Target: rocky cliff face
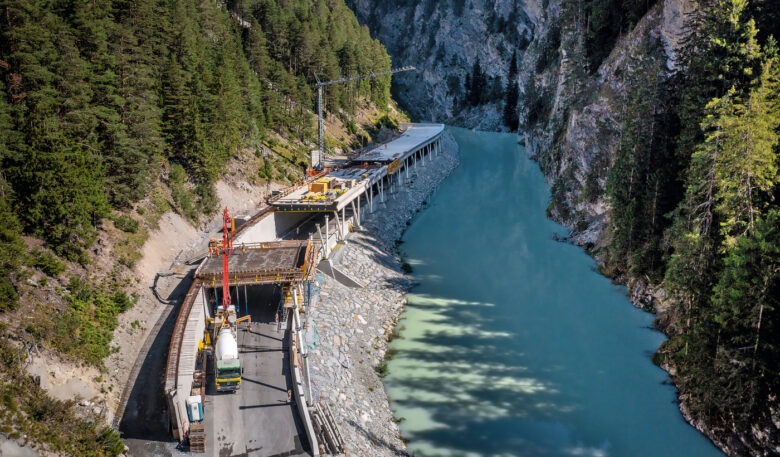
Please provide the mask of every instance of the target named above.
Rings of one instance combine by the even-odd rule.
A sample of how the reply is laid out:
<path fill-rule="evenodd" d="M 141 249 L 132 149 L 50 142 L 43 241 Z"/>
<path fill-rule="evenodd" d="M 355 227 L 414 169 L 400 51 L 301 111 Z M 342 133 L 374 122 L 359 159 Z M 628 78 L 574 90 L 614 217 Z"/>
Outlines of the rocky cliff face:
<path fill-rule="evenodd" d="M 609 209 L 604 199 L 607 174 L 614 162 L 625 118 L 624 110 L 627 99 L 648 73 L 656 74 L 659 80 L 670 78 L 677 69 L 678 47 L 683 35 L 683 18 L 693 7 L 693 0 L 661 0 L 646 13 L 631 30 L 618 39 L 614 47 L 595 72 L 589 74 L 584 69 L 582 44 L 585 32 L 573 19 L 567 17 L 563 0 L 550 0 L 535 24 L 536 35 L 526 52 L 521 67 L 521 122 L 528 154 L 538 160 L 553 189 L 553 199 L 550 209 L 551 216 L 573 230 L 572 240 L 585 247 L 597 248 L 605 243 L 605 229 L 608 223 Z"/>
<path fill-rule="evenodd" d="M 522 0 L 472 0 L 377 2 L 366 0 L 348 0 L 347 4 L 353 9 L 361 22 L 369 27 L 373 36 L 379 39 L 389 51 L 395 66 L 414 65 L 418 71 L 398 74 L 394 78 L 394 97 L 415 119 L 436 121 L 471 128 L 486 130 L 502 130 L 503 97 L 474 107 L 464 101 L 466 76 L 478 61 L 490 81 L 501 79 L 502 86 L 506 85 L 509 66 L 514 51 L 519 61 L 533 36 L 533 24 L 540 12 L 538 5 Z"/>
<path fill-rule="evenodd" d="M 619 143 L 621 124 L 621 107 L 630 91 L 637 72 L 662 72 L 668 78 L 677 70 L 677 48 L 683 35 L 683 18 L 693 8 L 695 0 L 661 0 L 629 31 L 618 40 L 609 56 L 595 72 L 584 71 L 581 58 L 585 30 L 567 16 L 565 0 L 450 0 L 442 2 L 431 0 L 397 2 L 392 4 L 367 0 L 347 0 L 357 16 L 387 48 L 396 66 L 414 65 L 418 70 L 394 76 L 394 95 L 415 119 L 437 121 L 470 128 L 504 130 L 501 118 L 503 100 L 472 107 L 465 100 L 464 84 L 476 61 L 490 77 L 506 79 L 512 54 L 516 52 L 520 63 L 521 117 L 528 153 L 539 161 L 553 188 L 554 196 L 550 209 L 551 216 L 574 230 L 573 241 L 585 246 L 596 247 L 605 242 L 603 234 L 608 220 L 608 208 L 604 200 L 606 177 Z M 640 66 L 636 62 L 651 54 L 659 57 Z"/>

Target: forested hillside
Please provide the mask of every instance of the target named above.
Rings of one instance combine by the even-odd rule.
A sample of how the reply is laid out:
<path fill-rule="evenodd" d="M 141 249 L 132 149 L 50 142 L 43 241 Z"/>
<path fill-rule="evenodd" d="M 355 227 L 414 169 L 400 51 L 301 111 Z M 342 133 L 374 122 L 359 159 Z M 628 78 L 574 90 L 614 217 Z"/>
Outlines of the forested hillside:
<path fill-rule="evenodd" d="M 388 70 L 391 58 L 340 0 L 241 0 L 227 3 L 209 0 L 0 0 L 0 220 L 0 377 L 0 432 L 12 437 L 26 435 L 31 442 L 68 455 L 116 454 L 123 448 L 110 429 L 104 430 L 88 417 L 64 424 L 72 404 L 46 400 L 39 387 L 20 373 L 26 347 L 44 347 L 70 358 L 102 368 L 102 360 L 116 348 L 109 347 L 119 314 L 134 304 L 126 271 L 139 258 L 146 233 L 169 208 L 196 223 L 216 209 L 215 183 L 225 172 L 225 166 L 240 154 L 253 156 L 255 170 L 242 170 L 260 182 L 297 180 L 308 163 L 308 151 L 317 146 L 315 81 Z M 339 117 L 353 135 L 360 127 L 351 120 L 356 111 L 370 106 L 380 114 L 388 109 L 390 76 L 327 87 L 324 110 Z M 109 229 L 115 236 L 117 258 L 97 276 L 92 266 L 102 248 L 92 248 L 99 234 Z"/>
<path fill-rule="evenodd" d="M 316 72 L 322 79 L 389 69 L 390 61 L 383 47 L 371 38 L 341 2 L 250 0 L 227 5 L 209 1 L 23 1 L 3 1 L 0 43 L 0 72 L 3 95 L 0 99 L 0 159 L 2 163 L 2 209 L 9 241 L 21 231 L 43 238 L 56 253 L 72 260 L 81 258 L 84 248 L 92 243 L 98 223 L 112 209 L 125 209 L 148 194 L 155 182 L 162 178 L 174 189 L 186 185 L 192 195 L 180 194 L 176 205 L 188 216 L 215 209 L 212 186 L 224 164 L 240 147 L 258 147 L 277 134 L 299 143 L 298 154 L 289 156 L 299 169 L 305 166 L 305 152 L 315 141 L 312 86 Z M 380 78 L 350 86 L 334 86 L 327 91 L 326 108 L 331 111 L 354 110 L 355 100 L 363 95 L 383 107 L 389 101 L 389 78 Z M 13 307 L 13 289 L 4 281 L 3 308 Z"/>
<path fill-rule="evenodd" d="M 758 7 L 773 8 L 775 17 L 780 8 L 777 3 L 734 0 L 706 3 L 694 19 L 697 32 L 688 39 L 683 54 L 686 74 L 672 85 L 680 88 L 681 97 L 675 111 L 680 120 L 680 134 L 675 138 L 674 153 L 680 167 L 672 178 L 683 184 L 682 198 L 671 216 L 667 247 L 657 241 L 661 233 L 638 235 L 633 242 L 631 224 L 651 225 L 652 212 L 640 210 L 623 224 L 615 224 L 613 231 L 626 249 L 620 254 L 643 272 L 655 274 L 652 245 L 664 247 L 664 284 L 672 299 L 669 332 L 672 337 L 660 352 L 677 366 L 679 386 L 688 394 L 686 403 L 694 415 L 717 429 L 746 431 L 754 424 L 775 424 L 780 388 L 780 188 L 778 136 L 780 129 L 780 60 L 776 41 L 766 31 L 776 33 L 777 21 L 765 22 L 769 15 L 758 13 Z M 652 184 L 651 172 L 638 174 L 648 187 Z M 636 197 L 650 208 L 652 194 Z M 631 168 L 619 173 L 624 181 Z M 775 437 L 765 444 L 778 444 Z"/>
<path fill-rule="evenodd" d="M 693 421 L 733 455 L 766 455 L 779 452 L 780 368 L 780 181 L 778 156 L 780 132 L 780 61 L 776 39 L 780 30 L 780 3 L 768 0 L 699 0 L 686 12 L 682 1 L 624 2 L 613 0 L 583 0 L 562 3 L 560 13 L 532 44 L 533 70 L 526 74 L 521 129 L 529 134 L 533 152 L 553 184 L 552 214 L 575 229 L 575 237 L 599 257 L 606 273 L 629 283 L 636 300 L 655 303 L 660 323 L 670 337 L 656 356 L 656 361 L 670 369 L 680 390 L 683 409 Z"/>

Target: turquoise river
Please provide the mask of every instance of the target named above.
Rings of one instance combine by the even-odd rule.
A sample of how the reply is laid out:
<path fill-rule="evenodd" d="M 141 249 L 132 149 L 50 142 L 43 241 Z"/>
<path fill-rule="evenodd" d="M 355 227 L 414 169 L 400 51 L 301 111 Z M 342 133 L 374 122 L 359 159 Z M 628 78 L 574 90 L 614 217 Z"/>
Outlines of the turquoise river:
<path fill-rule="evenodd" d="M 514 135 L 450 129 L 460 146 L 461 166 L 441 185 L 406 233 L 401 247 L 419 284 L 412 290 L 398 337 L 391 345 L 398 351 L 389 368 L 386 385 L 403 434 L 414 456 L 571 456 L 614 457 L 715 456 L 722 455 L 704 436 L 684 422 L 675 402 L 675 390 L 666 373 L 652 364 L 651 357 L 664 336 L 652 329 L 653 316 L 632 306 L 621 288 L 597 272 L 595 262 L 578 247 L 552 240 L 554 233 L 565 234 L 565 229 L 545 217 L 550 192 L 536 164 L 528 160 Z"/>

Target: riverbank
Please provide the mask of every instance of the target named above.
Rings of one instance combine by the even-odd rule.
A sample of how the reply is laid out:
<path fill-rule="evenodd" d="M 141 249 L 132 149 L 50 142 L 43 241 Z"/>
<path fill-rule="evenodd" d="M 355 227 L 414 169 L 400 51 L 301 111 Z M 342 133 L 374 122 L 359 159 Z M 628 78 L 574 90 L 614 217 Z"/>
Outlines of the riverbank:
<path fill-rule="evenodd" d="M 349 455 L 394 456 L 408 454 L 392 412 L 380 375 L 383 370 L 389 340 L 395 333 L 395 326 L 406 304 L 405 296 L 413 283 L 401 270 L 401 260 L 396 244 L 416 213 L 424 207 L 428 198 L 459 163 L 457 144 L 449 133 L 445 133 L 443 152 L 418 166 L 417 172 L 409 174 L 410 182 L 389 193 L 385 203 L 380 203 L 373 214 L 365 218 L 363 226 L 351 235 L 346 243 L 333 252 L 337 267 L 362 283 L 363 288 L 349 288 L 327 276 L 307 318 L 307 336 L 314 400 L 328 404 L 339 426 Z"/>

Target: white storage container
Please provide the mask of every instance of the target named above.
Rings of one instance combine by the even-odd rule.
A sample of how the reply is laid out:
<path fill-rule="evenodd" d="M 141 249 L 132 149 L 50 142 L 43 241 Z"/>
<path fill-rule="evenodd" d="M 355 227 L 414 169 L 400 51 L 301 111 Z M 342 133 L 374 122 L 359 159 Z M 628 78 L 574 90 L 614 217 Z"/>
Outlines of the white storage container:
<path fill-rule="evenodd" d="M 189 422 L 199 422 L 203 420 L 203 407 L 202 400 L 200 394 L 195 396 L 189 396 L 185 402 L 187 407 Z"/>

